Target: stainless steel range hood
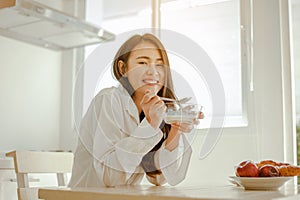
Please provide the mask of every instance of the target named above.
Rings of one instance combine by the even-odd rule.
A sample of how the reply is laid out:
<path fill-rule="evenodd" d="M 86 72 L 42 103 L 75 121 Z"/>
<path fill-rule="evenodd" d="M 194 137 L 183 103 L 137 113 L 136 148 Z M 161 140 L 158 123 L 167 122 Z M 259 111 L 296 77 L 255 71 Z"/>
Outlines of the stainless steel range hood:
<path fill-rule="evenodd" d="M 1 0 L 0 5 L 0 35 L 19 40 L 54 50 L 63 50 L 108 41 L 114 39 L 114 34 L 111 33 L 77 18 L 73 17 L 34 1 L 30 0 Z"/>

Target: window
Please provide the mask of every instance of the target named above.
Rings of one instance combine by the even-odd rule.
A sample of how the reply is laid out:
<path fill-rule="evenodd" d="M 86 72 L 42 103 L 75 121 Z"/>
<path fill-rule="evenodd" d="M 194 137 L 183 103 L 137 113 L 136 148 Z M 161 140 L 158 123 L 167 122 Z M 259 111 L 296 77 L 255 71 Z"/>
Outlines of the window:
<path fill-rule="evenodd" d="M 297 143 L 297 162 L 299 166 L 300 160 L 300 91 L 300 40 L 297 38 L 300 38 L 300 8 L 300 2 L 296 0 L 291 0 L 291 22 L 290 20 L 291 27 L 291 32 L 292 38 L 291 45 L 292 49 L 290 50 L 294 53 L 292 53 L 292 62 L 294 66 L 295 91 L 296 109 L 296 123 Z M 298 184 L 300 180 L 298 176 Z"/>
<path fill-rule="evenodd" d="M 221 77 L 225 91 L 226 107 L 226 117 L 236 118 L 242 116 L 242 106 L 241 61 L 240 15 L 240 9 L 239 0 L 214 1 L 192 0 L 187 1 L 174 1 L 161 4 L 161 28 L 175 31 L 184 35 L 192 39 L 207 52 L 209 56 L 213 61 Z M 209 105 L 211 101 L 206 88 L 200 81 L 198 81 L 192 85 L 203 85 L 199 88 L 193 88 L 195 94 L 202 99 L 204 105 Z M 189 68 L 188 65 L 184 66 L 182 65 L 174 70 L 183 75 L 183 71 Z M 170 60 L 177 64 L 179 58 L 175 55 L 172 55 Z M 211 113 L 210 109 L 206 111 L 206 115 Z"/>
<path fill-rule="evenodd" d="M 187 36 L 204 49 L 213 61 L 224 85 L 226 104 L 226 122 L 225 126 L 241 126 L 245 125 L 245 109 L 243 106 L 243 90 L 247 89 L 243 79 L 242 62 L 241 24 L 240 4 L 240 0 L 162 0 L 160 6 L 161 13 L 160 18 L 162 29 L 168 29 Z M 103 13 L 101 26 L 110 31 L 117 34 L 131 30 L 151 27 L 151 0 L 133 1 L 128 6 L 124 1 L 112 0 L 103 0 Z M 179 97 L 187 96 L 187 90 L 183 89 L 186 85 L 176 84 L 176 78 L 180 77 L 185 79 L 187 84 L 198 87 L 191 87 L 192 91 L 197 98 L 197 101 L 204 106 L 206 117 L 206 123 L 202 124 L 205 128 L 209 126 L 209 117 L 212 112 L 212 106 L 208 88 L 201 76 L 190 78 L 191 74 L 195 74 L 193 66 L 190 65 L 188 61 L 172 52 L 168 52 L 173 75 L 175 88 L 176 92 Z M 103 88 L 118 84 L 111 76 L 111 66 L 105 66 L 105 71 L 101 79 L 97 84 L 97 88 L 94 92 L 94 95 Z"/>
<path fill-rule="evenodd" d="M 121 1 L 113 0 L 115 1 L 104 0 L 104 14 L 102 24 L 103 27 L 117 35 L 118 34 L 128 31 L 147 27 L 151 27 L 151 0 L 131 0 L 129 4 L 128 1 Z M 120 3 L 122 5 L 115 6 Z"/>

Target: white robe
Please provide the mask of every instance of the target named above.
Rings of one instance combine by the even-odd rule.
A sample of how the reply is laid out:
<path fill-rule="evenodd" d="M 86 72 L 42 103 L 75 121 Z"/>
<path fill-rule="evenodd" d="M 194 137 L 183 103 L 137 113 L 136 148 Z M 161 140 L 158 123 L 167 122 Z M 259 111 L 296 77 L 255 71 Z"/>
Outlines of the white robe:
<path fill-rule="evenodd" d="M 145 117 L 140 123 L 137 108 L 127 91 L 121 86 L 104 89 L 99 92 L 92 102 L 80 125 L 78 145 L 75 154 L 72 175 L 69 185 L 71 187 L 95 187 L 139 184 L 145 174 L 143 169 L 140 164 L 144 155 L 148 153 L 162 138 L 164 133 L 159 129 L 155 130 L 148 122 Z M 155 185 L 161 185 L 166 182 L 171 185 L 175 185 L 179 183 L 185 178 L 192 151 L 189 143 L 184 134 L 181 134 L 178 147 L 172 151 L 165 149 L 163 144 L 161 148 L 155 153 L 154 160 L 157 169 L 161 169 L 162 173 L 153 177 L 147 176 L 148 180 Z"/>

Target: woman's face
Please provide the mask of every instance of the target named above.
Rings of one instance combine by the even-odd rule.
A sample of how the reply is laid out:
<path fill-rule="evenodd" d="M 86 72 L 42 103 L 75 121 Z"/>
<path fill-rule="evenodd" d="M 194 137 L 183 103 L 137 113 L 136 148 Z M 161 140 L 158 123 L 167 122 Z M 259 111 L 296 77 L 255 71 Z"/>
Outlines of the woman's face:
<path fill-rule="evenodd" d="M 142 42 L 135 47 L 131 52 L 128 60 L 127 67 L 127 72 L 128 79 L 133 88 L 136 92 L 144 94 L 147 89 L 152 91 L 156 93 L 163 87 L 165 78 L 165 68 L 160 52 L 155 45 L 150 42 Z"/>

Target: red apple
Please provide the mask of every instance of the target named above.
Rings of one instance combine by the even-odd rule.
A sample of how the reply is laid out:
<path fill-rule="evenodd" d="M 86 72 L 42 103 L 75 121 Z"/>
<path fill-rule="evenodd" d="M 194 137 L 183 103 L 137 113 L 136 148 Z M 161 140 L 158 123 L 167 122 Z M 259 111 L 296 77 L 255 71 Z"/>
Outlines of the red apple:
<path fill-rule="evenodd" d="M 259 176 L 262 177 L 271 177 L 278 176 L 280 175 L 279 171 L 276 166 L 270 165 L 266 165 L 262 166 L 259 170 Z"/>
<path fill-rule="evenodd" d="M 253 162 L 249 160 L 248 161 L 244 161 L 240 163 L 236 170 L 236 175 L 242 177 L 258 177 L 259 175 L 259 170 L 256 164 Z"/>

